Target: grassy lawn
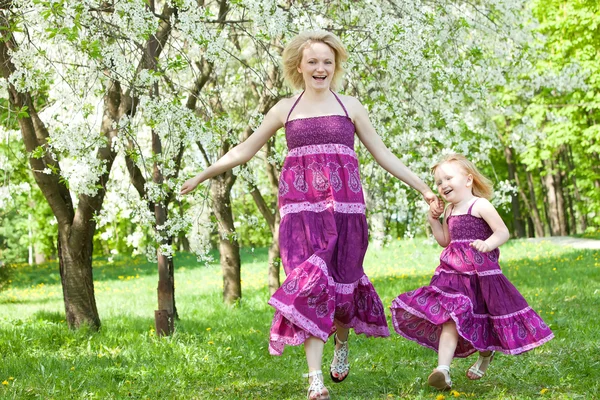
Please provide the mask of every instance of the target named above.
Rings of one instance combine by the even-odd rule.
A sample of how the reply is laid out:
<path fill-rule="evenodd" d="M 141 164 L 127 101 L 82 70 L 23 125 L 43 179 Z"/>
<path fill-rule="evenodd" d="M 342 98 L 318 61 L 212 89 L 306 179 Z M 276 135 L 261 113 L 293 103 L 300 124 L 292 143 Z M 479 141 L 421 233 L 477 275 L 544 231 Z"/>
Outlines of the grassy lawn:
<path fill-rule="evenodd" d="M 300 376 L 306 370 L 303 349 L 287 347 L 282 357 L 269 356 L 268 335 L 273 310 L 268 305 L 266 251 L 243 251 L 243 300 L 234 308 L 221 304 L 221 277 L 219 265 L 203 265 L 187 254 L 176 258 L 176 302 L 181 319 L 172 338 L 157 338 L 153 331 L 157 280 L 155 266 L 140 258 L 120 258 L 111 263 L 99 259 L 95 263 L 96 299 L 103 325 L 99 332 L 69 331 L 64 320 L 64 308 L 57 266 L 21 267 L 13 277 L 12 285 L 0 294 L 0 399 L 304 399 L 307 382 Z M 476 357 L 455 360 L 451 369 L 456 392 L 444 394 L 446 399 L 467 397 L 477 399 L 590 399 L 600 397 L 600 315 L 600 251 L 584 251 L 558 247 L 546 242 L 512 241 L 502 247 L 501 263 L 505 273 L 554 331 L 556 338 L 544 346 L 519 356 L 497 355 L 487 377 L 472 383 L 463 374 Z M 325 379 L 334 399 L 443 399 L 426 385 L 426 376 L 436 364 L 436 354 L 393 333 L 390 338 L 380 340 L 351 335 L 350 377 L 338 386 Z M 394 243 L 383 250 L 369 249 L 365 268 L 387 307 L 398 293 L 427 284 L 437 263 L 440 247 L 416 239 Z M 333 343 L 327 343 L 323 368 L 331 361 Z"/>

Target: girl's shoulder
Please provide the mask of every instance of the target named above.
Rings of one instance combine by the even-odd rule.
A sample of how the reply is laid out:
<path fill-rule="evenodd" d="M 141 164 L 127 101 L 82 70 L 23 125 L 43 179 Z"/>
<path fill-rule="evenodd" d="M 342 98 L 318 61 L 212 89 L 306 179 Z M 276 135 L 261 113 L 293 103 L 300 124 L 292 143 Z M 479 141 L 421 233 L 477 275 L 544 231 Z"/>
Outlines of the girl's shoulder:
<path fill-rule="evenodd" d="M 487 214 L 491 212 L 497 213 L 496 209 L 490 201 L 486 198 L 480 197 L 475 200 L 472 206 L 471 215 L 476 217 L 483 218 Z"/>

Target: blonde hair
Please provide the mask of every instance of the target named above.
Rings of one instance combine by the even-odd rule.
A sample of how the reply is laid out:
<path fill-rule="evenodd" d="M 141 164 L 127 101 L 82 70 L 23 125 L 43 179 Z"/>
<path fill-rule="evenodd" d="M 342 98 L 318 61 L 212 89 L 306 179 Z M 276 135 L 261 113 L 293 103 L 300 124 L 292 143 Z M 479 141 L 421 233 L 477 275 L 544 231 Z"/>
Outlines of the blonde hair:
<path fill-rule="evenodd" d="M 302 74 L 297 70 L 302 60 L 304 50 L 312 43 L 319 42 L 326 44 L 331 48 L 335 56 L 335 67 L 334 76 L 332 80 L 332 89 L 338 89 L 343 72 L 343 68 L 342 63 L 347 60 L 348 54 L 340 39 L 332 33 L 327 31 L 305 31 L 292 38 L 283 51 L 283 55 L 284 77 L 293 89 L 304 89 L 305 85 Z"/>
<path fill-rule="evenodd" d="M 493 195 L 493 187 L 492 183 L 488 178 L 481 174 L 474 164 L 461 154 L 450 154 L 445 156 L 431 168 L 431 173 L 435 174 L 436 169 L 443 164 L 452 162 L 458 164 L 468 176 L 469 173 L 473 178 L 473 194 L 478 197 L 482 197 L 487 199 L 491 199 Z"/>

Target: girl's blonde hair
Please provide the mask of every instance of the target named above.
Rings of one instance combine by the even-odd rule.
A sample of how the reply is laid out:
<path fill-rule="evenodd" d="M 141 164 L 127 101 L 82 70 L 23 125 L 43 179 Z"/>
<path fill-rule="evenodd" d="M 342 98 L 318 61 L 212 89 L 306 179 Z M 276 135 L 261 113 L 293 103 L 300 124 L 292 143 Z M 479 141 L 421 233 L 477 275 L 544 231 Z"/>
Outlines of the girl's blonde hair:
<path fill-rule="evenodd" d="M 334 76 L 332 80 L 332 89 L 336 90 L 339 86 L 343 72 L 343 68 L 342 63 L 346 61 L 348 57 L 348 53 L 339 38 L 331 32 L 325 31 L 305 31 L 292 38 L 283 51 L 283 55 L 284 77 L 293 89 L 304 89 L 305 85 L 302 74 L 297 70 L 302 60 L 304 49 L 313 43 L 318 42 L 324 43 L 330 47 L 334 53 L 335 57 L 335 67 Z"/>
<path fill-rule="evenodd" d="M 461 154 L 450 154 L 445 156 L 431 168 L 431 173 L 435 174 L 436 169 L 442 164 L 452 162 L 458 164 L 464 170 L 467 175 L 470 174 L 473 178 L 473 194 L 478 197 L 482 197 L 487 199 L 491 199 L 493 195 L 493 186 L 491 181 L 486 177 L 480 173 L 474 164 Z"/>

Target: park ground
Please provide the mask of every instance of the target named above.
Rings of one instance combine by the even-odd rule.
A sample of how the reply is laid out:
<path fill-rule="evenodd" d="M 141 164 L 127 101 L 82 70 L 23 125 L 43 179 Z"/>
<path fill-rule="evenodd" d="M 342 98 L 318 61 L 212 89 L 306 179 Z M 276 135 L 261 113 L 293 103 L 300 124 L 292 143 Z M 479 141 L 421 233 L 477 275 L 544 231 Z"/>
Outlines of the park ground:
<path fill-rule="evenodd" d="M 173 337 L 158 338 L 153 330 L 157 280 L 155 266 L 141 257 L 117 256 L 113 262 L 97 258 L 94 269 L 96 298 L 102 323 L 101 331 L 69 330 L 64 319 L 64 308 L 57 264 L 51 263 L 40 266 L 20 266 L 13 272 L 11 285 L 0 294 L 0 399 L 304 399 L 307 383 L 301 377 L 306 368 L 302 348 L 287 348 L 280 358 L 268 354 L 268 334 L 273 311 L 267 304 L 267 255 L 264 249 L 245 249 L 243 253 L 243 300 L 232 308 L 221 303 L 221 277 L 219 264 L 199 264 L 193 256 L 184 254 L 176 257 L 176 300 L 180 317 Z M 578 248 L 555 241 L 512 240 L 501 248 L 501 264 L 505 273 L 555 333 L 556 338 L 541 347 L 519 356 L 498 355 L 483 380 L 471 382 L 463 374 L 475 358 L 455 360 L 452 367 L 453 392 L 437 393 L 426 386 L 426 377 L 437 361 L 434 353 L 396 335 L 383 339 L 350 336 L 350 377 L 338 386 L 325 379 L 333 399 L 600 399 L 600 315 L 600 248 Z M 427 284 L 437 264 L 440 247 L 422 239 L 396 241 L 383 249 L 370 248 L 364 267 L 387 307 L 398 293 Z M 327 343 L 323 369 L 331 361 L 333 343 Z"/>

